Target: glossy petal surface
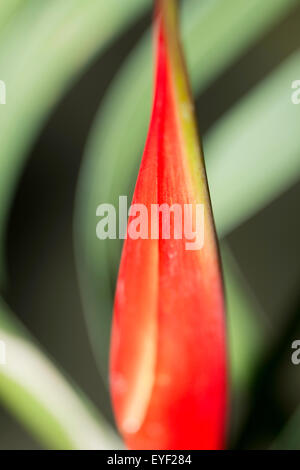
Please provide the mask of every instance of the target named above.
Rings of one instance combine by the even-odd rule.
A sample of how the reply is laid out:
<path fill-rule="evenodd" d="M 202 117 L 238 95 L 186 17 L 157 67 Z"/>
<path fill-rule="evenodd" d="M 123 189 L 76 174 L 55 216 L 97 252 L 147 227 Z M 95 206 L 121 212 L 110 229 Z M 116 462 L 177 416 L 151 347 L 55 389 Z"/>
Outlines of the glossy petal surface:
<path fill-rule="evenodd" d="M 151 214 L 151 204 L 178 204 L 183 208 L 186 203 L 196 210 L 197 203 L 204 205 L 204 246 L 197 250 L 188 250 L 184 227 L 180 227 L 183 233 L 182 239 L 163 239 L 161 221 L 158 239 L 151 237 L 150 220 L 147 239 L 127 237 L 124 244 L 116 292 L 111 349 L 110 379 L 113 404 L 119 429 L 130 449 L 218 449 L 224 446 L 226 403 L 226 356 L 223 288 L 203 158 L 198 139 L 192 103 L 178 36 L 175 1 L 159 0 L 157 4 L 156 27 L 156 81 L 152 116 L 147 140 L 133 199 L 133 204 L 143 204 Z M 170 234 L 176 233 L 175 217 L 171 217 Z M 135 218 L 132 214 L 129 218 L 129 225 Z"/>

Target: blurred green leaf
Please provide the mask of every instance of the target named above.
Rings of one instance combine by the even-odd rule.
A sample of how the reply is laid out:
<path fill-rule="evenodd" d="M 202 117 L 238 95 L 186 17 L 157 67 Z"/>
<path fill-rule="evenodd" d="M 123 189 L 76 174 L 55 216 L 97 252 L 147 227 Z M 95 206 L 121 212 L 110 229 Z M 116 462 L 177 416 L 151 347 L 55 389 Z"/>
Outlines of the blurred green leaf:
<path fill-rule="evenodd" d="M 48 447 L 58 449 L 103 449 L 120 448 L 120 443 L 110 427 L 86 398 L 63 375 L 43 353 L 8 310 L 7 306 L 1 300 L 0 305 L 0 337 L 1 345 L 5 345 L 6 364 L 0 363 L 0 399 L 27 428 L 32 432 L 41 443 Z"/>
<path fill-rule="evenodd" d="M 300 450 L 300 435 L 299 431 L 300 427 L 300 407 L 293 413 L 293 414 L 273 444 L 271 448 L 273 450 Z"/>
<path fill-rule="evenodd" d="M 19 7 L 23 6 L 25 4 L 26 0 L 11 0 L 7 1 L 2 1 L 0 7 L 0 33 L 1 35 L 1 31 L 6 24 L 11 20 L 14 14 L 15 14 Z"/>
<path fill-rule="evenodd" d="M 118 206 L 118 196 L 129 194 L 133 187 L 146 135 L 148 118 L 150 114 L 151 76 L 150 68 L 151 60 L 150 38 L 148 36 L 133 54 L 117 77 L 101 108 L 90 137 L 79 184 L 77 207 L 76 234 L 78 269 L 81 285 L 81 290 L 91 337 L 97 359 L 105 376 L 107 371 L 112 300 L 115 273 L 111 274 L 111 261 L 117 267 L 120 254 L 120 240 L 99 241 L 96 237 L 96 207 L 104 202 Z M 200 91 L 265 31 L 295 5 L 295 1 L 256 1 L 252 2 L 226 1 L 199 2 L 191 1 L 184 4 L 182 27 L 187 56 L 195 91 Z M 219 145 L 213 154 L 212 147 L 216 141 L 221 143 L 222 128 L 233 119 L 230 111 L 205 140 L 206 155 L 208 162 L 208 175 L 220 234 L 229 229 L 229 223 L 237 225 L 238 221 L 231 216 L 231 206 L 224 206 L 229 197 L 235 200 L 235 205 L 246 200 L 235 189 L 235 181 L 240 177 L 234 172 L 234 182 L 226 171 L 227 178 L 220 178 L 224 152 L 230 157 L 232 147 L 235 152 L 233 156 L 242 155 L 243 159 L 239 166 L 240 170 L 246 158 L 253 160 L 251 145 L 262 141 L 263 134 L 250 132 L 251 139 L 243 144 L 238 153 L 233 141 L 225 143 L 229 146 L 225 149 Z M 295 111 L 290 104 L 290 82 L 285 82 L 292 70 L 297 73 L 296 60 L 291 67 L 283 64 L 283 70 L 288 67 L 288 71 L 278 70 L 270 80 L 277 82 L 265 99 L 259 88 L 243 100 L 242 107 L 250 110 L 248 123 L 241 123 L 251 127 L 260 118 L 265 106 L 272 104 L 272 111 L 277 111 L 271 123 L 275 123 L 282 109 L 277 110 L 277 93 L 286 94 L 289 123 L 294 119 Z M 256 153 L 257 159 L 274 157 L 273 148 L 268 148 L 271 129 L 264 140 L 264 155 Z M 251 172 L 251 199 L 256 201 L 256 210 L 266 202 L 261 198 L 255 199 L 256 174 Z M 236 214 L 245 219 L 251 204 L 245 204 Z M 277 148 L 278 159 L 286 162 L 286 153 Z M 275 195 L 280 188 L 274 183 L 269 193 Z M 255 97 L 258 92 L 260 103 Z M 236 135 L 240 125 L 236 125 Z M 230 163 L 224 160 L 225 167 Z M 227 227 L 224 221 L 229 221 Z M 243 189 L 239 183 L 239 190 Z"/>
<path fill-rule="evenodd" d="M 151 3 L 150 0 L 127 0 L 126 4 L 120 0 L 101 1 L 87 0 L 53 0 L 49 3 L 38 0 L 10 0 L 0 4 L 0 64 L 1 80 L 5 81 L 7 89 L 7 104 L 0 107 L 0 128 L 1 142 L 0 165 L 0 247 L 2 259 L 6 220 L 17 179 L 22 169 L 23 163 L 29 147 L 43 125 L 46 118 L 65 90 L 86 67 L 93 57 L 102 50 L 127 25 L 133 22 L 137 16 L 142 14 Z M 10 350 L 9 358 L 20 354 L 19 362 L 15 359 L 13 364 L 2 369 L 0 375 L 0 395 L 10 409 L 32 429 L 39 438 L 43 438 L 48 445 L 58 447 L 103 446 L 107 441 L 105 435 L 88 413 L 71 387 L 40 352 L 29 341 L 2 331 L 2 322 L 9 323 L 8 315 L 1 312 L 0 332 L 5 338 Z M 35 377 L 35 368 L 39 368 L 40 375 Z M 25 355 L 28 361 L 20 362 Z M 63 395 L 60 403 L 59 390 Z M 0 268 L 3 271 L 3 258 Z M 111 439 L 107 445 L 111 446 Z"/>
<path fill-rule="evenodd" d="M 150 0 L 113 0 L 107 1 L 83 0 L 53 0 L 49 1 L 27 0 L 17 12 L 1 36 L 0 49 L 0 78 L 5 81 L 7 88 L 7 104 L 0 107 L 0 130 L 1 142 L 0 165 L 0 199 L 1 203 L 0 220 L 0 249 L 3 249 L 3 240 L 7 215 L 17 179 L 21 171 L 28 148 L 42 127 L 46 118 L 65 90 L 86 67 L 93 57 L 103 49 L 124 27 L 130 23 L 151 4 Z M 1 6 L 11 2 L 1 2 Z"/>
<path fill-rule="evenodd" d="M 251 393 L 253 380 L 256 376 L 265 351 L 269 346 L 273 337 L 273 331 L 264 311 L 262 309 L 254 295 L 248 283 L 240 269 L 227 243 L 224 240 L 221 245 L 221 253 L 224 276 L 225 291 L 225 295 L 227 307 L 227 324 L 228 334 L 227 334 L 229 362 L 230 391 L 234 408 L 231 412 L 230 419 L 230 431 L 231 445 L 235 444 L 245 423 L 249 410 L 249 405 L 251 401 Z"/>
<path fill-rule="evenodd" d="M 229 232 L 267 204 L 298 180 L 300 175 L 300 157 L 298 133 L 299 107 L 291 103 L 291 84 L 297 76 L 299 69 L 300 52 L 297 51 L 285 60 L 272 75 L 268 77 L 243 99 L 218 122 L 205 138 L 204 146 L 207 157 L 207 169 L 212 190 L 212 199 L 218 231 L 223 235 Z"/>
<path fill-rule="evenodd" d="M 228 340 L 229 352 L 231 360 L 231 378 L 235 389 L 242 389 L 246 390 L 249 385 L 249 380 L 253 375 L 262 352 L 266 346 L 266 338 L 269 338 L 269 326 L 265 320 L 264 313 L 251 291 L 226 243 L 222 243 L 222 261 L 224 273 L 225 291 L 227 300 L 228 322 Z"/>

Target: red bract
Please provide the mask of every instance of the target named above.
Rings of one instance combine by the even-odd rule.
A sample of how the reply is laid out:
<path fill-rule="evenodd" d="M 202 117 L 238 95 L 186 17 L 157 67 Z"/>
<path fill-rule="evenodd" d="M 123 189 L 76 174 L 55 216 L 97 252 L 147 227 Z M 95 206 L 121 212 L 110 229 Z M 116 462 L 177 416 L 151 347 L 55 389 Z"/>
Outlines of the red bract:
<path fill-rule="evenodd" d="M 191 204 L 194 209 L 197 204 L 204 204 L 204 246 L 198 250 L 186 250 L 186 236 L 181 239 L 164 239 L 161 235 L 161 222 L 159 239 L 150 238 L 125 239 L 116 292 L 112 335 L 110 372 L 112 399 L 118 427 L 128 447 L 132 449 L 218 449 L 224 447 L 226 396 L 226 359 L 223 291 L 214 228 L 202 154 L 198 139 L 192 104 L 177 32 L 176 3 L 172 0 L 161 0 L 157 2 L 156 27 L 156 48 L 157 54 L 155 95 L 149 132 L 133 199 L 134 204 L 144 204 L 150 213 L 152 204 Z M 171 217 L 171 235 L 178 227 L 173 226 L 175 219 Z M 129 225 L 135 218 L 131 215 Z"/>

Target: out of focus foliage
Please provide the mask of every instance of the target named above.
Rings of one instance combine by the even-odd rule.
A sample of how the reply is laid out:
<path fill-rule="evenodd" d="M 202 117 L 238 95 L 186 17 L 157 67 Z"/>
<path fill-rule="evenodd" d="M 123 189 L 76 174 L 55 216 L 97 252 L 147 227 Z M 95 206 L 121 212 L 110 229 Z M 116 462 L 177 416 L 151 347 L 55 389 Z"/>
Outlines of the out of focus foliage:
<path fill-rule="evenodd" d="M 228 309 L 229 343 L 233 395 L 231 447 L 253 447 L 300 448 L 299 419 L 295 400 L 279 381 L 295 385 L 297 369 L 290 365 L 290 345 L 299 326 L 297 322 L 298 302 L 290 315 L 293 289 L 284 298 L 280 321 L 276 321 L 271 307 L 272 290 L 260 289 L 252 282 L 261 267 L 260 251 L 266 251 L 260 218 L 268 219 L 268 208 L 278 206 L 277 227 L 282 231 L 281 218 L 287 227 L 284 245 L 291 231 L 300 231 L 295 222 L 297 215 L 291 210 L 283 217 L 282 210 L 287 191 L 299 183 L 300 171 L 298 127 L 300 107 L 291 103 L 291 83 L 299 77 L 300 41 L 299 37 L 300 5 L 296 0 L 202 0 L 183 0 L 182 5 L 182 34 L 197 107 L 218 234 L 221 241 Z M 69 141 L 76 140 L 77 129 L 72 129 L 73 113 L 67 114 L 69 122 L 61 135 L 59 115 L 52 114 L 68 99 L 80 100 L 82 108 L 90 106 L 77 93 L 79 82 L 90 79 L 93 104 L 86 123 L 84 109 L 78 124 L 87 130 L 82 137 L 87 149 L 82 153 L 76 197 L 73 189 L 70 211 L 75 211 L 75 245 L 77 268 L 84 313 L 100 375 L 106 383 L 109 338 L 114 286 L 122 244 L 117 240 L 98 241 L 95 235 L 96 207 L 103 202 L 116 204 L 119 196 L 132 193 L 145 139 L 150 110 L 152 73 L 151 35 L 147 29 L 151 20 L 151 1 L 143 0 L 69 0 L 45 2 L 38 0 L 2 0 L 0 7 L 0 78 L 7 86 L 7 103 L 0 106 L 0 236 L 2 288 L 9 291 L 12 280 L 7 274 L 7 230 L 15 199 L 23 183 L 21 178 L 29 168 L 31 151 L 51 120 L 59 131 L 51 137 L 59 142 L 63 133 L 70 132 Z M 3 407 L 10 411 L 43 446 L 56 448 L 112 447 L 121 445 L 100 413 L 107 415 L 108 401 L 99 412 L 43 351 L 6 304 L 1 300 L 0 319 L 0 336 L 9 346 L 7 365 L 0 367 L 0 397 Z M 275 251 L 270 255 L 269 286 L 288 276 L 289 258 L 282 245 L 280 255 Z M 238 254 L 242 239 L 252 243 L 256 237 L 249 264 Z M 269 412 L 263 436 L 252 421 L 265 407 Z M 55 159 L 54 186 L 64 164 Z M 297 269 L 287 280 L 298 291 Z M 61 145 L 62 157 L 73 152 Z M 68 281 L 62 277 L 62 289 L 68 289 Z M 108 72 L 111 61 L 118 64 Z M 65 345 L 73 344 L 71 334 Z M 9 446 L 16 446 L 13 435 Z M 67 165 L 76 165 L 71 157 Z M 71 309 L 72 302 L 61 308 Z M 89 364 L 81 365 L 82 369 L 89 369 Z M 23 316 L 21 306 L 16 314 Z M 51 198 L 59 197 L 54 190 Z M 123 43 L 128 44 L 125 55 Z M 294 257 L 299 259 L 299 248 Z"/>

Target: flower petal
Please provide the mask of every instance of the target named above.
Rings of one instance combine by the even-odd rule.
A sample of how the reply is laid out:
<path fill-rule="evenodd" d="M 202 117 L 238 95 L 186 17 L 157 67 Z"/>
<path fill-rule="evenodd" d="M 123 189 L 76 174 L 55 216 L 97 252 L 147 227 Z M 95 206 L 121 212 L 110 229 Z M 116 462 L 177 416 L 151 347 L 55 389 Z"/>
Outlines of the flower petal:
<path fill-rule="evenodd" d="M 223 448 L 224 442 L 226 403 L 226 358 L 223 290 L 213 221 L 202 153 L 198 138 L 192 103 L 177 31 L 176 4 L 173 0 L 159 0 L 157 4 L 156 27 L 156 43 L 157 57 L 155 94 L 150 127 L 132 204 L 143 204 L 150 215 L 154 204 L 177 204 L 183 209 L 189 206 L 194 214 L 200 204 L 204 209 L 204 246 L 198 249 L 187 249 L 187 244 L 192 242 L 184 229 L 182 219 L 179 227 L 177 217 L 170 217 L 170 234 L 181 232 L 182 237 L 163 238 L 163 221 L 159 225 L 159 238 L 154 237 L 149 222 L 147 239 L 128 237 L 124 244 L 116 292 L 111 349 L 111 391 L 118 426 L 129 448 L 144 449 L 204 449 Z M 135 218 L 131 214 L 128 227 Z M 194 217 L 191 228 L 195 229 Z"/>

